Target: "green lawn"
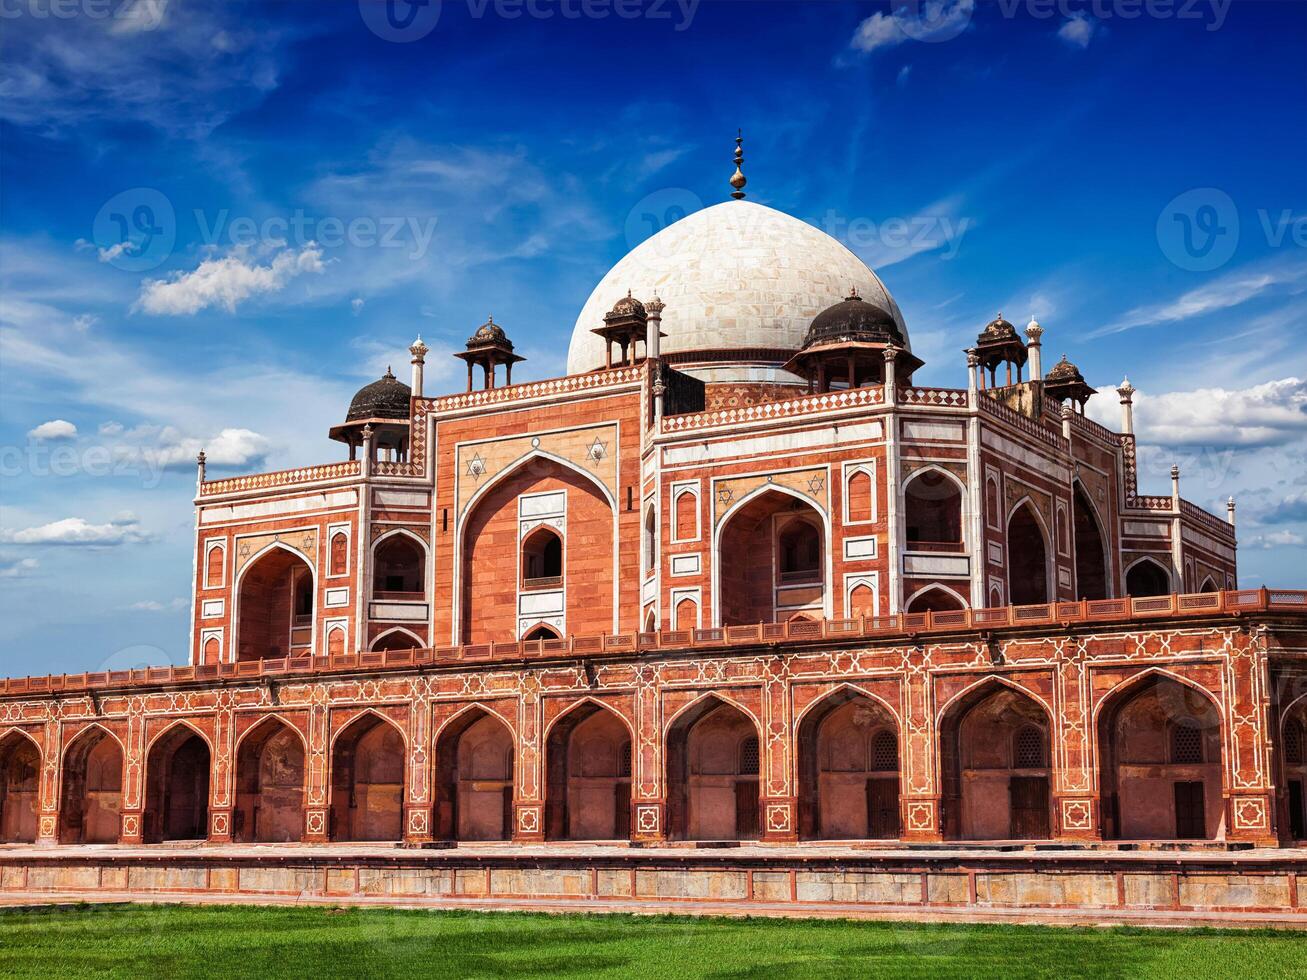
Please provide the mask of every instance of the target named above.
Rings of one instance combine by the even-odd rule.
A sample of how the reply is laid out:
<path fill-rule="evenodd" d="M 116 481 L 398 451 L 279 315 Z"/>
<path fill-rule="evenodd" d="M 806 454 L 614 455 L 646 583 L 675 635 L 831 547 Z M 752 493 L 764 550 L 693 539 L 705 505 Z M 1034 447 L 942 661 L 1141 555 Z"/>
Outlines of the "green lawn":
<path fill-rule="evenodd" d="M 842 921 L 746 920 L 675 917 L 580 916 L 359 909 L 142 906 L 81 906 L 41 911 L 0 910 L 0 976 L 273 977 L 469 976 L 698 977 L 903 976 L 992 977 L 1276 977 L 1307 976 L 1307 935 L 1289 932 L 1066 929 L 996 926 L 942 926 Z"/>

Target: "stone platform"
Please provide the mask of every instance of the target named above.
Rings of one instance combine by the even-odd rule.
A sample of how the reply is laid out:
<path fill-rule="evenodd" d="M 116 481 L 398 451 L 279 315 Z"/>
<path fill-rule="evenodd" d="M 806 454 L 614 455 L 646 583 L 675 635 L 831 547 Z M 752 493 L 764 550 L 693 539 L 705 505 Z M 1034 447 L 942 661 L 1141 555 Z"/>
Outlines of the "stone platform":
<path fill-rule="evenodd" d="M 440 850 L 415 850 L 386 845 L 193 845 L 0 846 L 0 905 L 21 905 L 81 901 L 368 904 L 410 907 L 815 916 L 933 920 L 1046 922 L 1059 924 L 1272 925 L 1307 927 L 1307 895 L 1298 885 L 1307 868 L 1307 850 L 1253 849 L 967 847 L 875 848 L 830 845 L 633 848 L 618 844 L 466 845 Z"/>

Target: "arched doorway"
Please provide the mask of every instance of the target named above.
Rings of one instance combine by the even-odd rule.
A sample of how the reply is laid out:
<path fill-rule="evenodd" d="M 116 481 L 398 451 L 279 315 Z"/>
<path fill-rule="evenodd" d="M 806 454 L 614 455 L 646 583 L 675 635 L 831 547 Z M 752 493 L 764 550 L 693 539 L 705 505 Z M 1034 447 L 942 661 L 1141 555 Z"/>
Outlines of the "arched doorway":
<path fill-rule="evenodd" d="M 62 844 L 114 843 L 119 840 L 123 774 L 123 755 L 119 743 L 103 728 L 92 726 L 80 732 L 64 753 L 59 839 Z"/>
<path fill-rule="evenodd" d="M 712 696 L 697 703 L 676 719 L 668 731 L 666 747 L 669 834 L 676 839 L 701 840 L 757 839 L 759 832 L 759 740 L 756 725 L 743 711 Z"/>
<path fill-rule="evenodd" d="M 424 646 L 421 640 L 408 631 L 400 629 L 393 629 L 381 635 L 374 640 L 371 646 L 372 651 L 391 651 L 417 649 Z"/>
<path fill-rule="evenodd" d="M 906 541 L 908 550 L 948 553 L 961 553 L 965 551 L 962 516 L 962 488 L 956 480 L 941 470 L 928 469 L 916 474 L 905 486 L 904 497 Z"/>
<path fill-rule="evenodd" d="M 798 738 L 799 790 L 799 833 L 803 839 L 896 839 L 900 831 L 899 794 L 899 759 L 897 725 L 885 707 L 871 698 L 848 689 L 840 689 L 809 711 L 800 723 Z"/>
<path fill-rule="evenodd" d="M 1009 518 L 1007 534 L 1008 548 L 1009 593 L 1012 605 L 1028 605 L 1043 604 L 1050 601 L 1048 579 L 1048 545 L 1042 528 L 1032 506 L 1028 501 L 1018 506 Z"/>
<path fill-rule="evenodd" d="M 1284 718 L 1281 731 L 1281 753 L 1283 776 L 1281 787 L 1284 812 L 1284 836 L 1293 841 L 1307 840 L 1307 700 L 1300 699 Z"/>
<path fill-rule="evenodd" d="M 907 605 L 906 612 L 911 613 L 957 611 L 964 609 L 965 605 L 957 595 L 942 587 L 930 587 L 919 592 L 910 599 Z"/>
<path fill-rule="evenodd" d="M 1096 514 L 1081 484 L 1077 481 L 1074 485 L 1073 502 L 1074 515 L 1073 520 L 1077 594 L 1079 599 L 1088 600 L 1108 599 L 1106 551 L 1102 530 Z"/>
<path fill-rule="evenodd" d="M 287 842 L 301 840 L 304 829 L 305 756 L 303 741 L 297 732 L 278 719 L 268 717 L 242 738 L 237 755 L 235 810 L 233 816 L 233 839 L 242 842 Z"/>
<path fill-rule="evenodd" d="M 623 839 L 630 837 L 632 755 L 630 731 L 616 713 L 593 702 L 585 702 L 572 709 L 554 724 L 547 739 L 546 758 L 547 785 L 546 836 L 551 839 L 594 840 Z"/>
<path fill-rule="evenodd" d="M 1152 674 L 1119 690 L 1104 703 L 1099 715 L 1100 792 L 1104 839 L 1217 839 L 1224 835 L 1223 771 L 1220 716 L 1212 699 L 1196 688 L 1165 675 Z"/>
<path fill-rule="evenodd" d="M 973 689 L 949 707 L 940 724 L 941 767 L 943 775 L 943 821 L 945 838 L 956 840 L 1044 839 L 1051 836 L 1051 780 L 1049 719 L 1046 710 L 1031 696 L 995 680 Z"/>
<path fill-rule="evenodd" d="M 475 708 L 464 712 L 448 724 L 440 734 L 436 746 L 437 784 L 436 823 L 437 836 L 443 840 L 477 841 L 509 840 L 512 836 L 513 815 L 515 740 L 510 729 L 499 717 L 483 709 Z"/>
<path fill-rule="evenodd" d="M 0 843 L 32 843 L 36 840 L 38 828 L 37 816 L 39 799 L 40 753 L 36 744 L 31 738 L 18 731 L 12 731 L 0 739 Z"/>
<path fill-rule="evenodd" d="M 604 488 L 593 478 L 545 456 L 530 457 L 475 498 L 462 522 L 462 548 L 459 574 L 460 642 L 472 644 L 510 641 L 522 635 L 520 616 L 560 618 L 567 632 L 578 636 L 615 632 L 614 506 Z M 521 543 L 532 546 L 521 557 L 540 561 L 534 569 L 524 566 L 520 574 L 505 574 L 505 560 L 521 550 Z M 560 533 L 555 544 L 538 528 L 541 521 L 556 523 Z M 519 606 L 524 585 L 531 597 Z M 558 574 L 545 575 L 546 568 Z"/>
<path fill-rule="evenodd" d="M 332 753 L 331 839 L 338 841 L 398 841 L 402 838 L 405 747 L 403 737 L 395 725 L 372 713 L 366 713 L 353 721 L 337 736 Z"/>
<path fill-rule="evenodd" d="M 284 547 L 274 546 L 267 550 L 242 572 L 238 597 L 238 660 L 245 661 L 308 655 L 312 643 L 314 606 L 314 576 L 309 564 L 297 554 Z"/>
<path fill-rule="evenodd" d="M 816 508 L 793 495 L 769 489 L 747 501 L 727 518 L 718 537 L 718 559 L 722 625 L 738 625 L 786 621 L 800 611 L 821 619 L 825 605 L 824 522 Z"/>
<path fill-rule="evenodd" d="M 1169 571 L 1156 561 L 1150 558 L 1143 558 L 1131 566 L 1126 575 L 1126 590 L 1129 597 L 1140 598 L 1169 595 L 1172 591 L 1171 576 Z"/>
<path fill-rule="evenodd" d="M 211 759 L 209 745 L 195 730 L 184 724 L 177 724 L 155 741 L 147 756 L 147 790 L 143 838 L 148 844 L 170 840 L 193 840 L 207 838 Z"/>
<path fill-rule="evenodd" d="M 521 638 L 525 641 L 540 641 L 547 640 L 556 641 L 562 639 L 557 630 L 546 624 L 539 624 L 528 630 Z"/>
<path fill-rule="evenodd" d="M 379 542 L 374 551 L 373 598 L 379 600 L 413 601 L 424 598 L 426 577 L 424 548 L 416 539 L 405 533 L 392 533 Z"/>

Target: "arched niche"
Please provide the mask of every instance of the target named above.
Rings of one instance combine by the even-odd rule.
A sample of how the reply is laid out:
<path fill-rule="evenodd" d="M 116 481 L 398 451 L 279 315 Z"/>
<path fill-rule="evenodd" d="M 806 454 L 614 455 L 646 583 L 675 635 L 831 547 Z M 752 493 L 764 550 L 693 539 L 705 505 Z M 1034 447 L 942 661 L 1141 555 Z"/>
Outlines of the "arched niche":
<path fill-rule="evenodd" d="M 615 712 L 587 700 L 572 708 L 551 726 L 546 745 L 546 776 L 547 786 L 546 837 L 558 840 L 594 840 L 625 839 L 630 836 L 632 762 L 632 746 L 629 728 Z"/>
<path fill-rule="evenodd" d="M 881 702 L 844 687 L 823 698 L 804 715 L 798 729 L 799 833 L 803 839 L 895 839 L 900 833 L 898 728 L 892 715 Z"/>
<path fill-rule="evenodd" d="M 143 838 L 148 844 L 171 840 L 194 840 L 207 838 L 210 788 L 211 755 L 208 743 L 196 730 L 179 723 L 157 738 L 148 751 L 146 765 L 146 803 Z"/>
<path fill-rule="evenodd" d="M 439 839 L 466 841 L 508 840 L 512 838 L 515 756 L 515 738 L 506 723 L 492 712 L 476 707 L 465 711 L 449 722 L 439 734 L 436 744 L 437 793 L 436 804 L 436 832 Z"/>
<path fill-rule="evenodd" d="M 275 545 L 267 549 L 242 571 L 238 593 L 237 651 L 239 662 L 307 655 L 311 649 L 314 617 L 315 590 L 313 569 L 302 556 L 286 547 Z"/>
<path fill-rule="evenodd" d="M 33 843 L 36 839 L 38 827 L 39 786 L 41 763 L 40 752 L 35 742 L 24 733 L 13 730 L 0 737 L 0 843 Z"/>
<path fill-rule="evenodd" d="M 746 499 L 727 516 L 718 533 L 717 560 L 722 625 L 781 622 L 802 611 L 817 619 L 822 617 L 828 585 L 826 581 L 825 524 L 822 515 L 813 505 L 787 492 L 770 489 Z"/>
<path fill-rule="evenodd" d="M 739 707 L 709 696 L 683 712 L 668 729 L 666 748 L 669 834 L 675 839 L 698 840 L 731 840 L 756 839 L 759 834 L 759 789 L 760 769 L 758 727 Z"/>
<path fill-rule="evenodd" d="M 236 798 L 232 829 L 233 839 L 242 842 L 288 842 L 301 840 L 304 830 L 305 754 L 303 741 L 298 732 L 278 718 L 266 718 L 243 737 L 238 748 L 236 771 Z"/>
<path fill-rule="evenodd" d="M 331 758 L 331 839 L 338 841 L 399 841 L 402 835 L 405 762 L 405 743 L 396 725 L 369 711 L 354 720 L 335 738 Z"/>
<path fill-rule="evenodd" d="M 65 749 L 62 774 L 59 839 L 62 844 L 116 843 L 119 839 L 120 832 L 124 761 L 120 743 L 103 728 L 93 725 L 81 731 Z"/>
<path fill-rule="evenodd" d="M 1014 605 L 1035 605 L 1051 602 L 1050 577 L 1050 547 L 1043 527 L 1030 501 L 1024 501 L 1015 508 L 1009 517 L 1007 531 L 1007 551 L 1010 601 Z"/>

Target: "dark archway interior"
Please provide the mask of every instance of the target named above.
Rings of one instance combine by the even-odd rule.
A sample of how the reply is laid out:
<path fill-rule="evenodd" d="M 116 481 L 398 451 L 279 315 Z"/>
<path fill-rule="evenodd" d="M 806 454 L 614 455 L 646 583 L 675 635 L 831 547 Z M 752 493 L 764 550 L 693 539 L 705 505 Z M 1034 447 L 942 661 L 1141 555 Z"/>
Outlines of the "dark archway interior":
<path fill-rule="evenodd" d="M 909 603 L 906 611 L 910 613 L 956 611 L 965 608 L 956 596 L 940 588 L 930 588 L 914 597 Z"/>
<path fill-rule="evenodd" d="M 521 568 L 524 588 L 547 588 L 562 584 L 563 566 L 563 550 L 561 537 L 550 527 L 541 527 L 534 530 L 523 543 Z"/>
<path fill-rule="evenodd" d="M 1027 504 L 1020 507 L 1011 515 L 1008 526 L 1008 555 L 1011 604 L 1016 605 L 1030 605 L 1050 602 L 1048 587 L 1048 560 L 1047 547 L 1042 531 L 1031 507 Z"/>
<path fill-rule="evenodd" d="M 425 553 L 418 543 L 404 534 L 393 534 L 377 547 L 374 558 L 374 577 L 373 581 L 374 597 L 406 599 L 421 598 L 425 593 Z"/>
<path fill-rule="evenodd" d="M 286 549 L 278 547 L 270 550 L 255 561 L 242 577 L 239 594 L 239 621 L 238 658 L 243 661 L 307 655 L 312 641 L 313 601 L 313 575 L 307 563 Z"/>
<path fill-rule="evenodd" d="M 1133 565 L 1127 573 L 1126 586 L 1128 595 L 1135 598 L 1169 595 L 1172 591 L 1170 576 L 1160 565 L 1150 560 L 1142 560 Z"/>
<path fill-rule="evenodd" d="M 208 745 L 194 730 L 179 724 L 157 740 L 151 748 L 147 761 L 147 799 L 144 820 L 144 838 L 149 844 L 170 840 L 191 840 L 207 838 L 211 759 Z"/>
<path fill-rule="evenodd" d="M 0 843 L 33 843 L 36 839 L 38 827 L 37 817 L 39 790 L 40 756 L 35 743 L 14 731 L 0 742 Z"/>
<path fill-rule="evenodd" d="M 396 727 L 375 715 L 368 714 L 357 719 L 337 737 L 332 754 L 331 776 L 332 780 L 331 839 L 345 841 L 397 841 L 402 837 L 405 749 L 403 739 Z"/>
<path fill-rule="evenodd" d="M 118 742 L 101 728 L 91 728 L 80 734 L 67 750 L 64 756 L 59 838 L 61 843 L 113 843 L 119 841 L 123 770 L 123 757 Z"/>
<path fill-rule="evenodd" d="M 820 514 L 812 506 L 788 494 L 770 490 L 748 501 L 728 519 L 720 535 L 722 623 L 728 625 L 781 622 L 800 612 L 820 618 L 825 590 L 824 563 Z"/>
<path fill-rule="evenodd" d="M 629 838 L 630 832 L 632 756 L 630 735 L 625 725 L 613 712 L 592 703 L 577 706 L 553 725 L 548 739 L 546 753 L 547 787 L 546 836 L 550 839 L 597 840 Z"/>
<path fill-rule="evenodd" d="M 962 496 L 958 485 L 939 471 L 929 470 L 915 476 L 905 488 L 906 536 L 908 549 L 958 553 L 964 549 L 962 533 Z"/>
<path fill-rule="evenodd" d="M 1108 598 L 1106 562 L 1106 550 L 1101 530 L 1082 486 L 1076 482 L 1073 499 L 1074 515 L 1074 545 L 1076 565 L 1076 578 L 1078 598 L 1086 600 L 1098 600 Z"/>

